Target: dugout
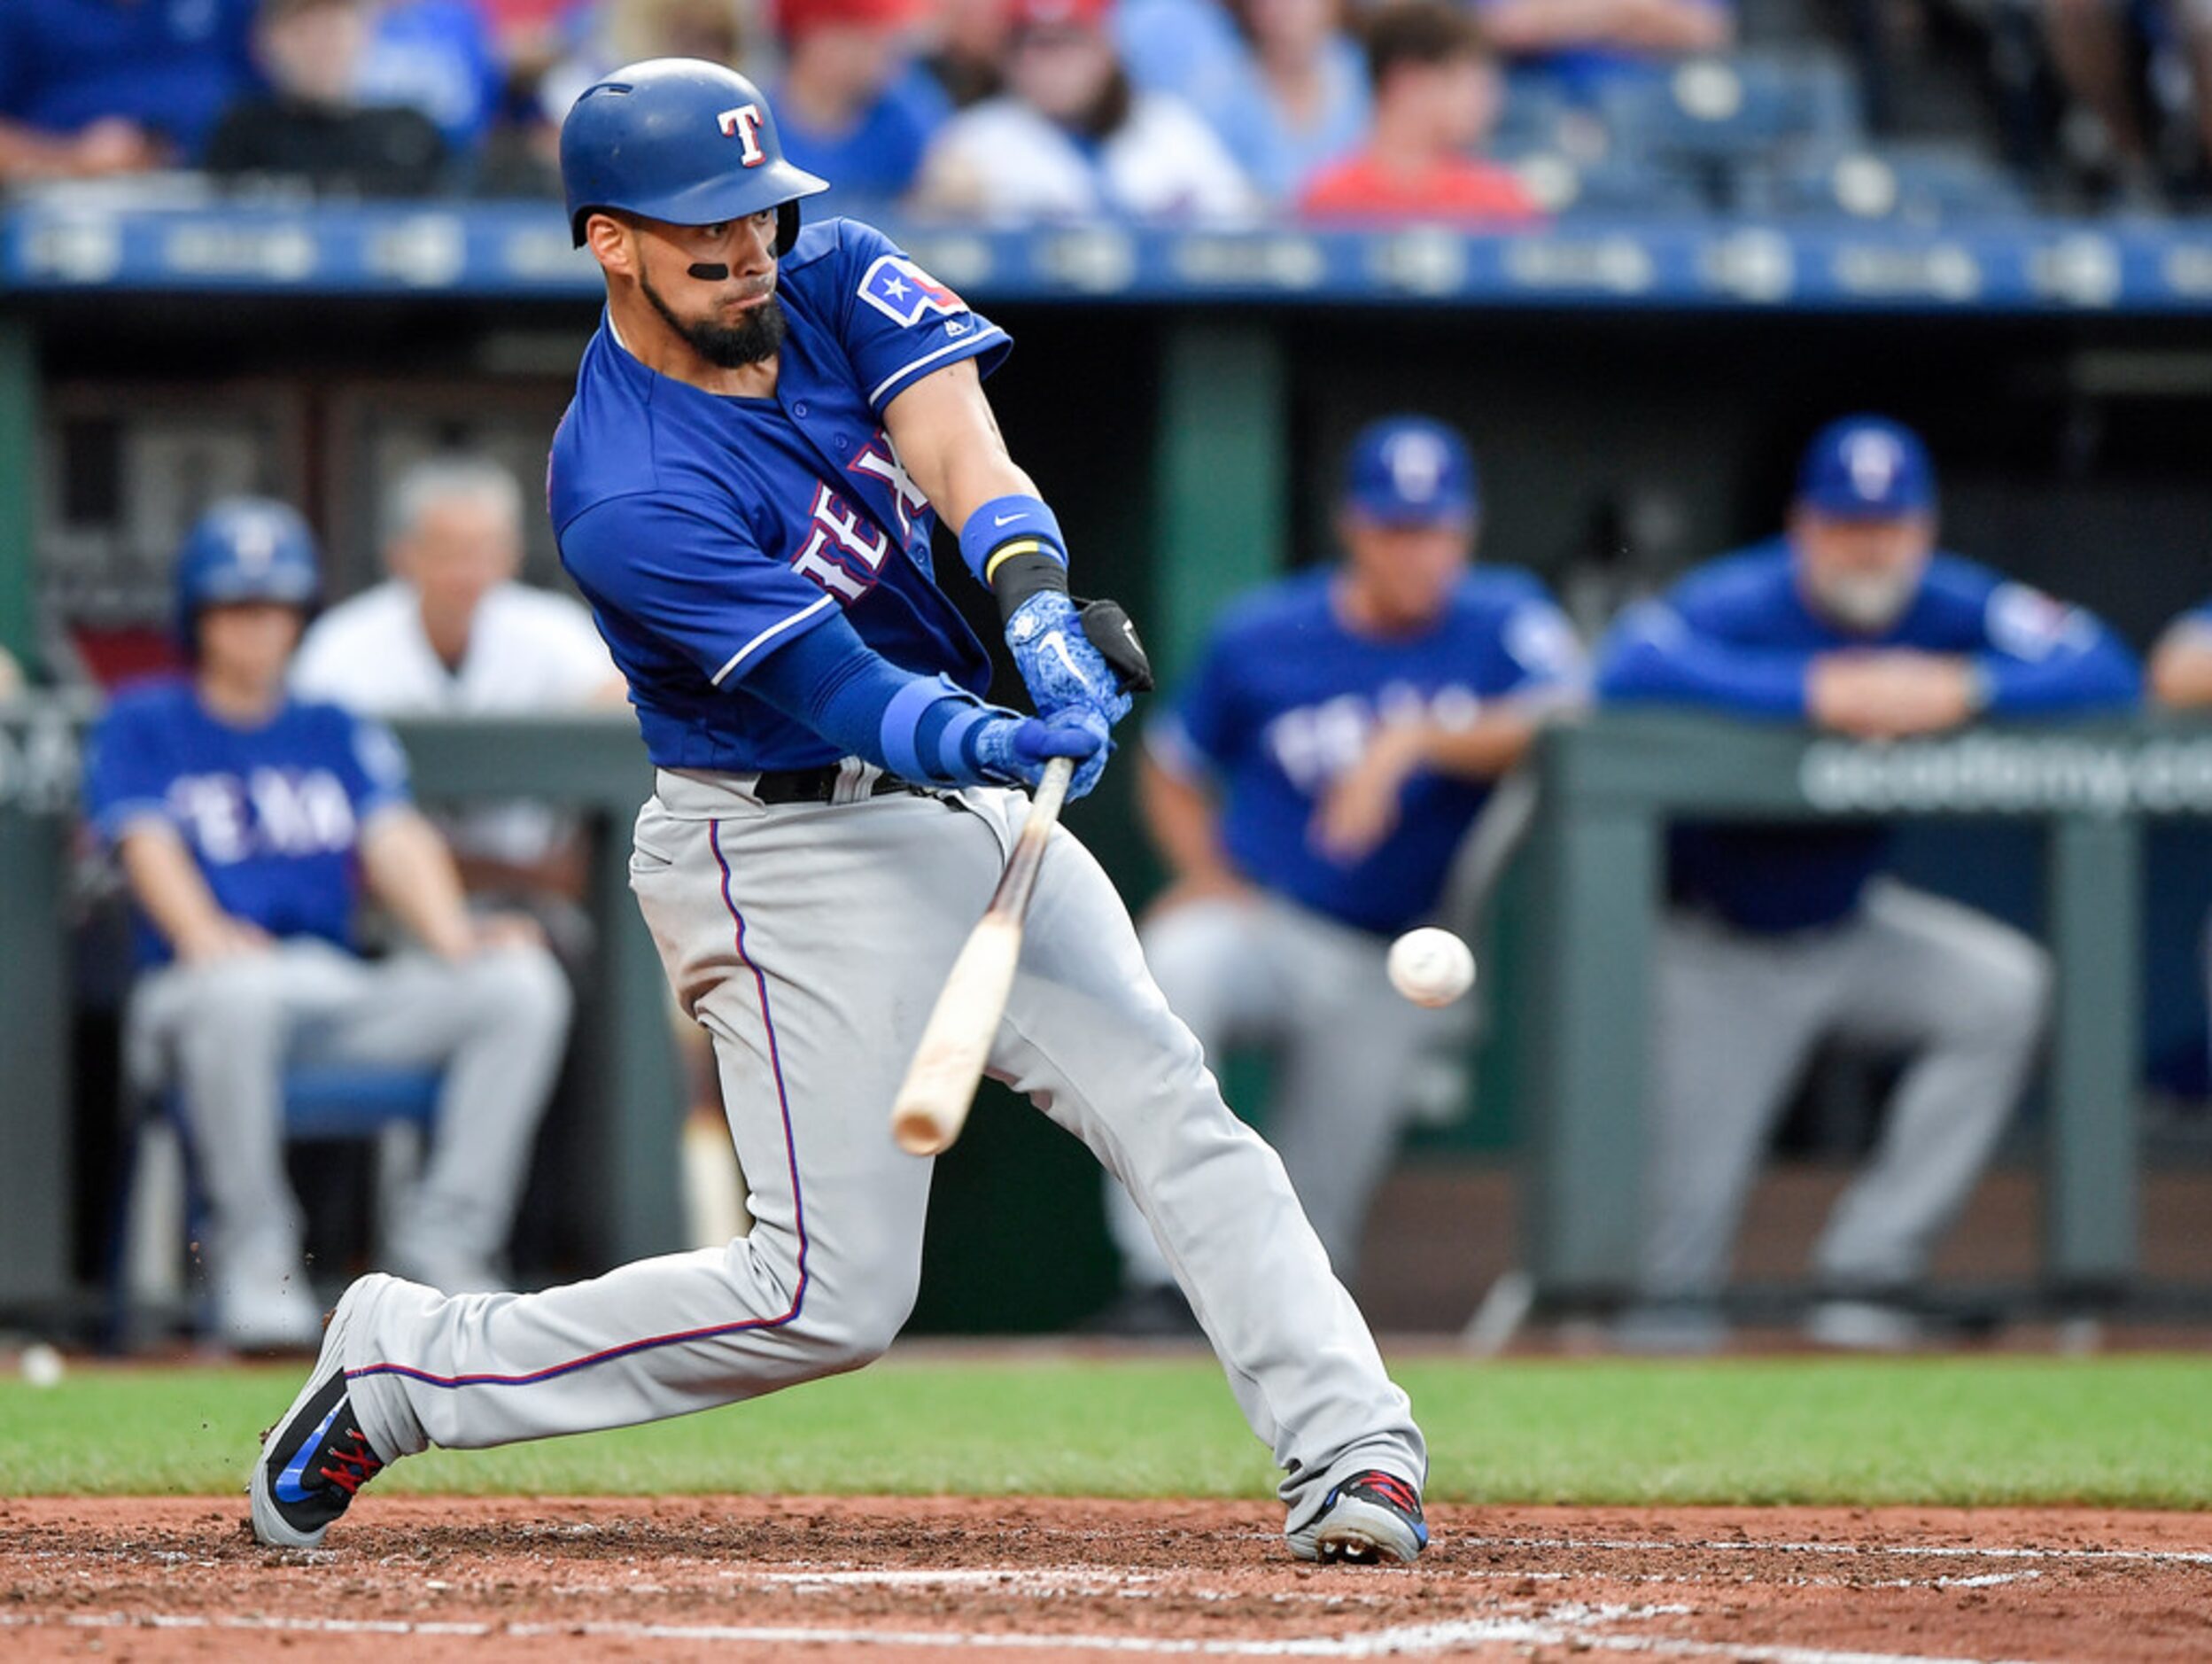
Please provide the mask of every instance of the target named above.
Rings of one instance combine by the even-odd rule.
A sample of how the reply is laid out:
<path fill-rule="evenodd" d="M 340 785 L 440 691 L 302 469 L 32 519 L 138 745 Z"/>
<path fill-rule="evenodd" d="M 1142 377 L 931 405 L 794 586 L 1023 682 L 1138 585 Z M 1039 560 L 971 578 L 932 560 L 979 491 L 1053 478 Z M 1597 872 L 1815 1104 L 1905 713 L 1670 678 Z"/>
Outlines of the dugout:
<path fill-rule="evenodd" d="M 1921 426 L 1942 465 L 1948 543 L 2102 611 L 2138 647 L 2212 587 L 2212 233 L 2184 228 L 2100 231 L 2037 222 L 1970 234 L 1578 224 L 1523 237 L 1075 231 L 1024 236 L 912 231 L 916 256 L 1013 330 L 1021 347 L 992 386 L 1006 429 L 1076 540 L 1085 584 L 1128 601 L 1172 679 L 1221 599 L 1287 564 L 1325 557 L 1333 457 L 1359 423 L 1395 408 L 1428 409 L 1469 430 L 1486 478 L 1486 555 L 1542 572 L 1587 627 L 1677 566 L 1771 530 L 1804 437 L 1840 410 L 1880 407 Z M 594 280 L 546 208 L 93 211 L 23 204 L 0 221 L 0 641 L 52 668 L 86 653 L 127 662 L 159 623 L 168 549 L 206 495 L 252 486 L 296 498 L 328 538 L 338 592 L 371 579 L 376 485 L 436 445 L 480 445 L 533 479 L 594 314 Z M 943 1169 L 918 1326 L 943 1329 L 1052 1329 L 1097 1305 L 1111 1281 L 1089 1158 L 1034 1116 L 995 1103 Z M 1516 1045 L 1495 1028 L 1470 1116 L 1420 1139 L 1370 1264 L 1380 1323 L 1448 1326 L 1512 1249 L 1503 1162 L 1521 1147 Z M 98 1080 L 84 1069 L 67 1104 L 6 1117 L 0 1215 L 65 1232 L 70 1251 L 19 1272 L 6 1299 L 42 1306 L 82 1296 L 101 1234 Z M 2212 891 L 2212 836 L 2180 824 L 2153 835 L 2146 859 L 2142 1054 L 2175 1103 L 2203 1095 L 2203 997 L 2195 950 Z M 1906 840 L 1910 875 L 2035 927 L 2041 906 L 2024 833 L 1931 825 Z M 1156 883 L 1120 772 L 1069 816 L 1135 899 Z M 609 1242 L 577 1161 L 553 1160 L 547 1196 L 571 1227 L 549 1252 L 586 1261 Z M 2212 1283 L 2200 1240 L 2159 1235 L 2186 1201 L 2154 1201 L 2146 1268 L 2162 1288 Z M 2157 1184 L 2198 1183 L 2206 1122 L 2175 1111 L 2153 1129 Z M 1508 901 L 1490 968 L 1494 997 L 1513 999 L 1516 921 Z M 536 528 L 530 575 L 554 577 L 549 533 Z M 16 911 L 64 904 L 11 883 Z M 1982 1268 L 2002 1281 L 2018 1268 L 1999 1251 Z"/>

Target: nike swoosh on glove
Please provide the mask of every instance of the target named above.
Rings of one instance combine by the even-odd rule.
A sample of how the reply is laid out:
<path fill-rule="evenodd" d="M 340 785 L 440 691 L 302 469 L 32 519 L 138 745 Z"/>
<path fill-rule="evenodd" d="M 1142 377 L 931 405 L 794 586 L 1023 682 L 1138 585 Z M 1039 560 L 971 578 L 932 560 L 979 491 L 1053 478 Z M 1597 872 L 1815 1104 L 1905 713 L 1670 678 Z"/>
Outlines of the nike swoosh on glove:
<path fill-rule="evenodd" d="M 1071 758 L 1078 762 L 1067 795 L 1071 801 L 1083 797 L 1096 785 L 1114 749 L 1104 721 L 1094 711 L 1075 708 L 1045 718 L 998 717 L 979 723 L 966 741 L 982 771 L 999 783 L 1021 784 L 1034 789 L 1041 780 L 1045 765 L 1055 758 Z"/>
<path fill-rule="evenodd" d="M 1039 715 L 1050 718 L 1067 710 L 1085 709 L 1097 712 L 1108 730 L 1130 711 L 1132 702 L 1118 674 L 1086 634 L 1078 610 L 1068 595 L 1056 591 L 1041 591 L 1022 603 L 1007 622 L 1005 637 Z"/>

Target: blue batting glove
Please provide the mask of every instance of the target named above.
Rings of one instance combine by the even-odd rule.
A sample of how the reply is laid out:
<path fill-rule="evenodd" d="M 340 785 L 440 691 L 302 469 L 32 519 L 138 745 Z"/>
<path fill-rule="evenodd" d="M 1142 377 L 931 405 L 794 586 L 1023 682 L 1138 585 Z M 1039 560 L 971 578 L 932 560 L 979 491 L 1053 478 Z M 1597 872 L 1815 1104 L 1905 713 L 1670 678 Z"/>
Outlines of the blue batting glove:
<path fill-rule="evenodd" d="M 1132 702 L 1120 677 L 1086 634 L 1076 607 L 1067 595 L 1055 591 L 1041 591 L 1027 598 L 1006 622 L 1005 639 L 1038 713 L 1048 719 L 1067 711 L 1086 710 L 1096 713 L 1108 730 L 1130 711 Z"/>
<path fill-rule="evenodd" d="M 986 719 L 967 734 L 963 743 L 986 778 L 998 783 L 1020 784 L 1034 789 L 1040 782 L 1045 765 L 1057 757 L 1078 760 L 1067 793 L 1070 801 L 1082 797 L 1095 786 L 1114 748 L 1104 720 L 1093 710 L 1067 710 L 1049 718 L 1025 718 L 1008 713 Z"/>

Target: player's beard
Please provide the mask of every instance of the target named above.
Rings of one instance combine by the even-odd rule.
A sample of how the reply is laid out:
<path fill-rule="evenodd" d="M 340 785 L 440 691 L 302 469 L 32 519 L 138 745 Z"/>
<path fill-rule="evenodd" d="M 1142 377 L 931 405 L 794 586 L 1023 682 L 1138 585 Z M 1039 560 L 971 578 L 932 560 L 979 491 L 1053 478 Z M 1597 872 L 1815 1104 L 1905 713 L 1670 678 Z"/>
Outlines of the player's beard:
<path fill-rule="evenodd" d="M 681 319 L 646 278 L 640 278 L 641 292 L 671 328 L 706 361 L 722 369 L 738 369 L 762 362 L 778 354 L 787 332 L 787 319 L 773 294 L 744 312 L 736 324 L 726 324 L 711 319 L 691 321 Z"/>

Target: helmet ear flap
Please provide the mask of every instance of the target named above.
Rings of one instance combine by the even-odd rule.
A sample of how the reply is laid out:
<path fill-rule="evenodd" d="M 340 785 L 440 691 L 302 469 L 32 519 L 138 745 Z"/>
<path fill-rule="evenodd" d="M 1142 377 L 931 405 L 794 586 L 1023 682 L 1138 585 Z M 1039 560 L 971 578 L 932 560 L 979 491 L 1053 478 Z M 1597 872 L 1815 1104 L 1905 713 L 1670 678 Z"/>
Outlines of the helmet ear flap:
<path fill-rule="evenodd" d="M 774 252 L 779 260 L 788 255 L 795 244 L 800 229 L 800 210 L 796 199 L 778 205 L 778 230 Z"/>

